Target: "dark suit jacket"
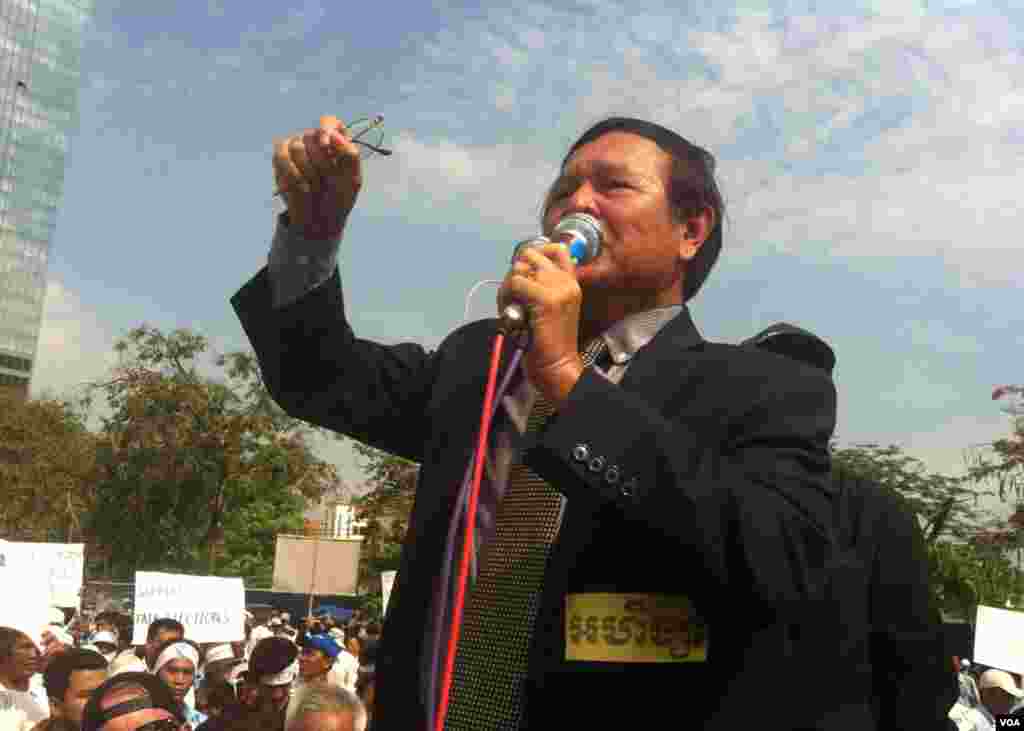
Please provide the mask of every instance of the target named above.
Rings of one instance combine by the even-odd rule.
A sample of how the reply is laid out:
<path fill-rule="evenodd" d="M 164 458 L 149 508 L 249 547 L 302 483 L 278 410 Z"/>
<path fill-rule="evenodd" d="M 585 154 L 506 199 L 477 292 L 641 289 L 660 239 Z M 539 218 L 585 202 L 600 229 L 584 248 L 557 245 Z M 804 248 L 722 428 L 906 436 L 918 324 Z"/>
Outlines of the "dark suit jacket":
<path fill-rule="evenodd" d="M 914 512 L 903 497 L 894 491 L 840 471 L 835 478 L 848 493 L 848 516 L 854 549 L 866 568 L 864 585 L 852 585 L 851 591 L 865 591 L 871 631 L 868 639 L 870 654 L 874 707 L 879 731 L 893 731 L 905 729 L 948 729 L 948 713 L 959 697 L 959 681 L 945 652 L 941 615 L 930 591 L 928 550 Z"/>
<path fill-rule="evenodd" d="M 528 728 L 548 728 L 562 718 L 632 729 L 645 717 L 687 728 L 815 728 L 823 709 L 844 709 L 823 729 L 871 729 L 870 707 L 860 688 L 841 680 L 836 668 L 802 667 L 799 649 L 800 628 L 813 620 L 817 575 L 830 548 L 832 499 L 828 445 L 835 423 L 836 392 L 827 372 L 775 353 L 703 341 L 685 309 L 635 356 L 621 384 L 614 385 L 589 368 L 523 459 L 568 498 L 562 528 L 551 555 L 530 657 L 527 703 Z M 288 413 L 422 464 L 420 481 L 379 653 L 376 731 L 423 729 L 421 661 L 426 625 L 455 496 L 474 445 L 494 328 L 493 321 L 474 322 L 456 330 L 432 353 L 413 343 L 387 346 L 356 338 L 346 320 L 338 272 L 322 288 L 275 312 L 265 269 L 231 299 L 257 355 L 269 393 Z M 686 595 L 709 624 L 708 662 L 692 664 L 622 664 L 565 661 L 565 595 L 583 592 L 638 593 Z M 579 444 L 637 483 L 629 496 L 572 455 Z"/>

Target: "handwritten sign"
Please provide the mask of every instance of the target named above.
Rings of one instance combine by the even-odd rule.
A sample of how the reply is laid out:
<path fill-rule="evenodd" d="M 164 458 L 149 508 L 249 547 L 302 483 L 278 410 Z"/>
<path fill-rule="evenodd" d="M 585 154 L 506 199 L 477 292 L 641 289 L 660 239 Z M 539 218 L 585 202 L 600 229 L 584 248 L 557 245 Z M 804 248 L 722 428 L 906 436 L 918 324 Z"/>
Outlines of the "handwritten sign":
<path fill-rule="evenodd" d="M 5 560 L 0 566 L 0 584 L 9 592 L 16 595 L 16 599 L 8 601 L 0 601 L 0 626 L 8 627 L 21 631 L 33 639 L 38 645 L 41 641 L 42 632 L 47 623 L 51 605 L 50 598 L 50 587 L 46 574 L 37 570 L 26 570 L 23 565 L 7 560 L 11 554 L 3 553 Z M 12 544 L 0 544 L 0 551 Z"/>
<path fill-rule="evenodd" d="M 243 579 L 169 574 L 156 572 L 137 572 L 135 576 L 135 591 L 133 645 L 145 644 L 148 625 L 159 618 L 173 618 L 185 625 L 185 637 L 198 643 L 219 642 L 234 642 L 244 640 L 245 600 Z"/>
<path fill-rule="evenodd" d="M 572 661 L 670 663 L 706 661 L 708 631 L 705 623 L 694 611 L 686 596 L 633 594 L 585 593 L 568 595 L 566 599 L 566 659 Z"/>
<path fill-rule="evenodd" d="M 49 605 L 61 607 L 79 607 L 84 568 L 84 544 L 41 543 L 0 541 L 0 568 L 6 567 L 22 570 L 27 574 L 35 574 L 43 577 L 49 587 Z"/>
<path fill-rule="evenodd" d="M 1016 673 L 1024 673 L 1024 613 L 1020 612 L 979 605 L 977 609 L 976 617 L 973 662 Z"/>

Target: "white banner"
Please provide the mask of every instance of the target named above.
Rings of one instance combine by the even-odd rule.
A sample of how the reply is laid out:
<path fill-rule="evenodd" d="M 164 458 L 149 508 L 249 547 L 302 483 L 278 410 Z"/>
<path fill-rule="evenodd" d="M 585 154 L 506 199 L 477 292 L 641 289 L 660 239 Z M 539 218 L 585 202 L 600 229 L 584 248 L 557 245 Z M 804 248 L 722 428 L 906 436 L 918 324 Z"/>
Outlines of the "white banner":
<path fill-rule="evenodd" d="M 1015 673 L 1024 673 L 1024 613 L 1020 612 L 978 605 L 974 635 L 974 653 L 971 661 Z"/>
<path fill-rule="evenodd" d="M 79 607 L 84 571 L 84 544 L 40 543 L 0 541 L 0 565 L 24 569 L 27 573 L 38 574 L 45 579 L 49 587 L 49 604 L 60 607 Z"/>
<path fill-rule="evenodd" d="M 243 579 L 182 575 L 153 572 L 136 572 L 135 577 L 134 628 L 132 645 L 145 645 L 148 625 L 158 618 L 174 618 L 185 626 L 185 638 L 200 643 L 244 641 L 245 597 Z"/>
<path fill-rule="evenodd" d="M 0 602 L 0 626 L 9 627 L 20 631 L 31 637 L 38 645 L 41 641 L 42 631 L 48 622 L 51 605 L 50 598 L 50 585 L 45 573 L 37 570 L 28 570 L 21 562 L 9 560 L 14 553 L 6 549 L 13 544 L 4 542 L 0 544 L 0 583 L 8 594 L 8 598 Z"/>
<path fill-rule="evenodd" d="M 386 614 L 389 600 L 397 573 L 396 571 L 393 570 L 381 572 L 382 598 L 383 608 L 381 613 Z"/>

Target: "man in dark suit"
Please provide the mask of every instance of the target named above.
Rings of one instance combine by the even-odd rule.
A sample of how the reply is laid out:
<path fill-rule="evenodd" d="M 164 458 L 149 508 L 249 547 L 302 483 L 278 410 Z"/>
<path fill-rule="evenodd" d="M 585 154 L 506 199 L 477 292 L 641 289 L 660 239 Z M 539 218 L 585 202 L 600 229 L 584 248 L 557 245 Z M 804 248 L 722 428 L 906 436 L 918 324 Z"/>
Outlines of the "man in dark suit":
<path fill-rule="evenodd" d="M 445 729 L 538 729 L 564 718 L 602 728 L 632 728 L 648 719 L 685 728 L 871 729 L 870 704 L 862 688 L 845 676 L 841 657 L 826 668 L 803 667 L 801 655 L 831 544 L 832 497 L 828 443 L 834 429 L 836 392 L 827 371 L 766 350 L 710 343 L 701 338 L 685 304 L 697 293 L 721 249 L 722 207 L 710 154 L 661 126 L 617 117 L 590 128 L 570 149 L 544 204 L 543 229 L 548 234 L 566 214 L 587 213 L 602 222 L 602 254 L 578 267 L 559 244 L 526 250 L 516 259 L 499 292 L 499 302 L 519 301 L 530 315 L 531 339 L 518 376 L 513 377 L 495 415 L 476 528 L 479 539 Z M 275 235 L 268 266 L 231 298 L 274 397 L 289 413 L 422 464 L 419 486 L 377 661 L 376 731 L 436 728 L 443 667 L 438 660 L 449 639 L 456 551 L 464 508 L 459 488 L 474 448 L 495 320 L 459 327 L 432 353 L 413 343 L 385 346 L 356 337 L 347 323 L 336 258 L 344 227 L 362 184 L 358 150 L 341 125 L 326 124 L 277 143 L 273 166 L 288 207 Z M 526 566 L 541 567 L 540 585 L 516 593 L 516 587 L 531 586 Z M 545 421 L 528 419 L 539 403 L 555 413 Z"/>

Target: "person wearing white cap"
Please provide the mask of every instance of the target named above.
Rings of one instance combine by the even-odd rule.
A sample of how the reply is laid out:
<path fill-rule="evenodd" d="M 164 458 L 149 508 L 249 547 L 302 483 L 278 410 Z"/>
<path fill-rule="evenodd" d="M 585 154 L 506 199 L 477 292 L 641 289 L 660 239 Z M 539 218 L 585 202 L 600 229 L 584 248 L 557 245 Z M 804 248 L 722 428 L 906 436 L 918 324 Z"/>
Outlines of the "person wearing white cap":
<path fill-rule="evenodd" d="M 219 681 L 224 680 L 231 669 L 242 660 L 235 657 L 234 650 L 230 644 L 220 644 L 210 648 L 205 655 L 204 674 L 208 683 L 212 685 Z"/>
<path fill-rule="evenodd" d="M 1002 670 L 990 669 L 983 672 L 978 682 L 982 703 L 982 707 L 993 716 L 1008 715 L 1015 704 L 1024 697 L 1024 691 L 1018 687 L 1010 674 Z"/>
<path fill-rule="evenodd" d="M 100 631 L 93 636 L 90 644 L 110 663 L 114 660 L 117 654 L 118 640 L 114 633 L 107 631 Z"/>
<path fill-rule="evenodd" d="M 169 640 L 157 648 L 156 655 L 150 669 L 153 674 L 158 676 L 171 691 L 180 707 L 185 720 L 193 731 L 207 720 L 207 716 L 197 711 L 185 702 L 186 697 L 192 689 L 199 664 L 199 651 L 195 644 L 186 640 Z"/>
<path fill-rule="evenodd" d="M 116 656 L 109 666 L 108 671 L 108 677 L 113 677 L 120 674 L 130 672 L 147 672 L 147 667 L 144 661 L 133 653 L 129 652 L 123 652 Z"/>
<path fill-rule="evenodd" d="M 298 648 L 293 642 L 280 637 L 272 637 L 261 640 L 255 647 L 249 662 L 249 672 L 259 686 L 260 702 L 261 709 L 277 716 L 283 728 L 284 715 L 291 695 L 292 686 L 299 673 Z"/>

